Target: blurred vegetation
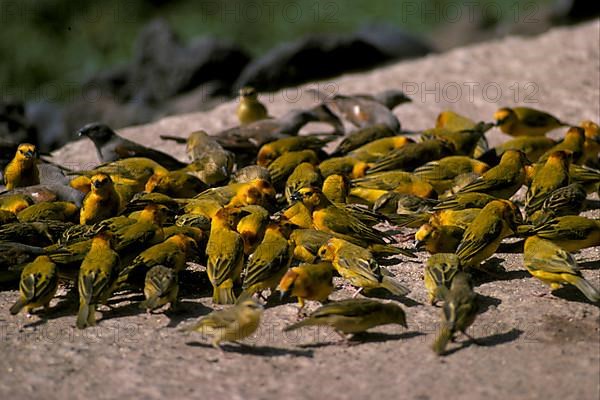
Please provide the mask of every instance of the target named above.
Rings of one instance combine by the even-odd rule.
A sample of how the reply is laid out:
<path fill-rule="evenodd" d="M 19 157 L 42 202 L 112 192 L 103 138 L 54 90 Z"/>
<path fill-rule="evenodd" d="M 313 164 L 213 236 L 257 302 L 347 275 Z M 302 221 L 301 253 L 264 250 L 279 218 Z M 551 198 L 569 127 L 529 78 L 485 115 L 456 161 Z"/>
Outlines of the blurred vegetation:
<path fill-rule="evenodd" d="M 350 32 L 369 22 L 387 22 L 426 36 L 440 24 L 457 22 L 457 11 L 461 20 L 469 18 L 465 9 L 458 9 L 462 2 L 447 0 L 351 0 L 174 0 L 116 0 L 94 1 L 60 0 L 0 0 L 0 52 L 2 59 L 0 66 L 0 86 L 3 97 L 36 98 L 41 90 L 46 90 L 46 97 L 59 85 L 56 96 L 58 101 L 69 93 L 66 88 L 79 84 L 92 74 L 108 66 L 125 62 L 131 57 L 134 41 L 141 28 L 151 19 L 161 17 L 169 21 L 176 31 L 185 41 L 200 34 L 211 34 L 234 41 L 253 55 L 261 54 L 280 42 L 294 39 L 310 33 L 325 32 Z M 513 0 L 476 0 L 471 7 L 479 23 L 496 23 L 498 19 L 522 18 L 527 10 Z M 549 3 L 550 0 L 539 0 L 534 2 L 521 2 L 536 5 Z"/>

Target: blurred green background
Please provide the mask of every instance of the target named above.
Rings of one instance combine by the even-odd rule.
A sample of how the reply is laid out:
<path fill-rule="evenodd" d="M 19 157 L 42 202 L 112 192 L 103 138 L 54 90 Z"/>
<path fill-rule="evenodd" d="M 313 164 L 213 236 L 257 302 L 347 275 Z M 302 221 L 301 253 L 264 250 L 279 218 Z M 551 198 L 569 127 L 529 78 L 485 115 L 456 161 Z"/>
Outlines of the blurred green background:
<path fill-rule="evenodd" d="M 350 32 L 369 22 L 387 22 L 423 36 L 439 49 L 476 40 L 471 29 L 464 29 L 464 35 L 449 41 L 444 33 L 444 26 L 462 27 L 469 24 L 482 29 L 491 27 L 495 29 L 516 22 L 523 24 L 539 22 L 553 2 L 546 0 L 518 2 L 514 0 L 473 0 L 465 2 L 442 0 L 421 1 L 379 0 L 221 0 L 199 1 L 186 0 L 164 1 L 120 0 L 92 1 L 58 0 L 0 0 L 0 21 L 2 33 L 0 37 L 0 85 L 5 95 L 24 100 L 35 97 L 44 87 L 56 82 L 77 85 L 96 72 L 109 66 L 125 62 L 130 58 L 135 38 L 145 24 L 154 18 L 161 17 L 167 20 L 184 40 L 203 34 L 213 34 L 236 42 L 252 55 L 259 55 L 279 43 L 317 32 Z M 56 94 L 58 100 L 68 94 L 62 91 Z"/>

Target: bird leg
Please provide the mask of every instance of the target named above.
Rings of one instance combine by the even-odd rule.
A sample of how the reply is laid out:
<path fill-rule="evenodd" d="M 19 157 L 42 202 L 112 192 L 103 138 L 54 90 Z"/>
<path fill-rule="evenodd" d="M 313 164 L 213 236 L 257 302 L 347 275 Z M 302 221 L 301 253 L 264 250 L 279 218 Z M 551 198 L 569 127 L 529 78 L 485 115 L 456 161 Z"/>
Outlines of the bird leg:
<path fill-rule="evenodd" d="M 356 296 L 363 290 L 362 286 L 361 288 L 358 288 L 354 293 L 352 296 L 352 298 L 356 298 Z"/>
<path fill-rule="evenodd" d="M 481 346 L 481 343 L 473 337 L 470 335 L 465 331 L 461 331 L 461 333 L 467 337 L 470 341 L 476 345 Z"/>

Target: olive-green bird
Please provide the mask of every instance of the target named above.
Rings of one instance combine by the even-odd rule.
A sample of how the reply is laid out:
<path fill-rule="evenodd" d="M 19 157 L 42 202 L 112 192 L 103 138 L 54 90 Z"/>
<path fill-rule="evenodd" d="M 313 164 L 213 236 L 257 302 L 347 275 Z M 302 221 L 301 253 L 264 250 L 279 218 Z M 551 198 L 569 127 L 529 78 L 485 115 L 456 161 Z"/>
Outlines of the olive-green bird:
<path fill-rule="evenodd" d="M 80 224 L 85 225 L 90 224 L 94 224 L 108 218 L 116 216 L 121 208 L 121 200 L 114 187 L 112 180 L 109 175 L 103 174 L 96 174 L 91 179 L 91 191 L 87 193 L 83 201 L 82 207 L 80 211 Z"/>
<path fill-rule="evenodd" d="M 308 326 L 329 326 L 345 338 L 345 335 L 361 333 L 378 326 L 390 324 L 397 324 L 407 328 L 405 313 L 399 305 L 391 302 L 385 303 L 378 301 L 367 299 L 347 299 L 326 304 L 317 309 L 306 318 L 301 321 L 283 328 L 285 332 Z"/>
<path fill-rule="evenodd" d="M 600 292 L 587 281 L 582 275 L 576 261 L 573 256 L 564 249 L 550 241 L 536 236 L 531 236 L 525 241 L 524 252 L 524 264 L 529 273 L 544 283 L 548 284 L 553 290 L 560 288 L 565 284 L 569 284 L 578 288 L 590 301 L 595 303 L 600 301 Z"/>
<path fill-rule="evenodd" d="M 197 246 L 196 242 L 192 239 L 182 234 L 177 234 L 172 236 L 160 243 L 154 245 L 141 252 L 132 262 L 122 268 L 118 274 L 117 285 L 121 285 L 132 278 L 135 272 L 143 272 L 144 275 L 151 268 L 156 265 L 163 265 L 173 269 L 177 272 L 184 270 L 186 266 L 186 262 L 193 248 Z"/>
<path fill-rule="evenodd" d="M 309 150 L 294 151 L 285 153 L 273 161 L 268 167 L 272 183 L 275 188 L 282 189 L 284 186 L 287 179 L 298 165 L 307 162 L 317 166 L 319 161 L 315 152 L 309 149 Z"/>
<path fill-rule="evenodd" d="M 372 164 L 360 160 L 351 156 L 344 156 L 340 157 L 332 157 L 322 161 L 318 166 L 322 176 L 325 178 L 334 174 L 347 176 L 350 178 L 358 178 L 364 176 Z"/>
<path fill-rule="evenodd" d="M 469 192 L 467 193 L 458 193 L 451 197 L 440 202 L 432 207 L 433 211 L 448 210 L 462 210 L 472 208 L 482 208 L 490 202 L 498 198 L 488 194 L 475 192 Z"/>
<path fill-rule="evenodd" d="M 213 302 L 216 304 L 231 304 L 235 303 L 234 284 L 239 283 L 244 261 L 244 243 L 242 237 L 232 228 L 235 226 L 237 217 L 234 210 L 223 208 L 215 214 L 211 224 L 210 234 L 206 249 L 207 261 L 207 273 L 210 281 L 213 287 Z"/>
<path fill-rule="evenodd" d="M 293 200 L 301 201 L 311 211 L 312 215 L 313 226 L 318 229 L 355 243 L 374 243 L 385 244 L 386 240 L 392 240 L 389 236 L 377 230 L 366 224 L 350 212 L 343 208 L 337 206 L 330 202 L 318 188 L 304 188 L 296 192 L 292 197 Z"/>
<path fill-rule="evenodd" d="M 258 100 L 258 92 L 252 87 L 244 87 L 239 90 L 239 103 L 236 110 L 236 114 L 239 121 L 240 125 L 244 125 L 264 119 L 269 118 L 267 109 L 263 103 Z"/>
<path fill-rule="evenodd" d="M 263 307 L 251 298 L 241 298 L 239 302 L 228 308 L 212 312 L 187 329 L 186 330 L 199 332 L 205 335 L 212 337 L 211 342 L 212 346 L 221 351 L 220 342 L 237 342 L 251 335 L 258 329 L 263 312 Z"/>
<path fill-rule="evenodd" d="M 315 165 L 308 162 L 305 162 L 298 165 L 289 176 L 286 181 L 284 192 L 286 198 L 289 204 L 292 204 L 291 195 L 303 187 L 313 187 L 311 186 L 321 187 L 322 183 L 322 178 L 318 169 Z"/>
<path fill-rule="evenodd" d="M 17 215 L 18 220 L 21 222 L 27 222 L 46 221 L 51 220 L 67 222 L 69 221 L 74 222 L 79 220 L 79 209 L 75 204 L 70 202 L 57 201 L 55 202 L 43 202 L 32 205 L 21 211 Z"/>
<path fill-rule="evenodd" d="M 538 220 L 569 215 L 577 215 L 583 210 L 586 200 L 587 194 L 583 186 L 577 183 L 572 183 L 572 184 L 556 189 L 547 196 L 542 205 L 541 209 L 532 215 L 530 219 L 536 225 Z"/>
<path fill-rule="evenodd" d="M 538 226 L 532 228 L 524 226 L 519 227 L 519 231 L 530 235 L 534 234 L 543 239 L 548 240 L 570 252 L 575 252 L 585 248 L 591 247 L 600 246 L 600 220 L 585 217 L 577 215 L 569 215 L 552 218 Z"/>
<path fill-rule="evenodd" d="M 451 285 L 454 278 L 460 271 L 460 261 L 456 255 L 452 253 L 439 253 L 430 256 L 425 264 L 424 273 L 424 283 L 427 291 L 430 304 L 435 305 L 439 301 L 443 301 Z"/>
<path fill-rule="evenodd" d="M 422 132 L 422 139 L 432 139 L 436 138 L 445 140 L 449 142 L 454 146 L 455 154 L 464 156 L 473 157 L 476 148 L 479 142 L 485 138 L 484 134 L 492 125 L 483 123 L 472 128 L 456 131 L 445 128 L 435 128 L 426 130 Z"/>
<path fill-rule="evenodd" d="M 171 311 L 176 308 L 179 288 L 178 272 L 173 269 L 162 265 L 154 265 L 146 274 L 144 284 L 144 292 L 145 300 L 140 303 L 139 307 L 150 312 L 155 310 L 169 303 Z"/>
<path fill-rule="evenodd" d="M 522 151 L 530 162 L 537 162 L 540 157 L 550 149 L 557 144 L 555 140 L 544 136 L 520 136 L 499 144 L 488 152 L 480 157 L 480 160 L 490 163 L 490 165 L 497 165 L 502 155 L 509 150 L 517 150 Z"/>
<path fill-rule="evenodd" d="M 516 193 L 524 183 L 526 178 L 526 172 L 525 167 L 528 162 L 525 156 L 521 151 L 509 150 L 503 154 L 499 164 L 486 172 L 480 177 L 471 183 L 460 189 L 458 193 L 470 193 L 475 192 L 488 194 L 498 198 L 508 199 Z"/>
<path fill-rule="evenodd" d="M 557 128 L 568 125 L 552 115 L 536 109 L 525 107 L 520 107 L 510 108 L 507 107 L 498 109 L 494 114 L 494 120 L 502 132 L 512 136 L 543 136 L 548 132 Z"/>
<path fill-rule="evenodd" d="M 545 152 L 538 160 L 539 163 L 543 163 L 553 154 L 558 151 L 567 151 L 571 153 L 572 161 L 575 164 L 581 164 L 584 158 L 584 145 L 586 138 L 584 129 L 580 127 L 570 127 L 566 133 L 564 139 L 560 142 Z"/>
<path fill-rule="evenodd" d="M 37 151 L 35 145 L 27 143 L 21 143 L 18 147 L 14 157 L 6 166 L 3 173 L 4 184 L 5 184 L 7 190 L 11 190 L 15 188 L 30 186 L 40 184 L 39 171 L 37 165 Z"/>
<path fill-rule="evenodd" d="M 293 246 L 293 255 L 295 259 L 308 263 L 312 263 L 316 260 L 319 248 L 324 245 L 327 241 L 333 237 L 333 235 L 319 230 L 311 229 L 294 229 L 289 236 Z"/>
<path fill-rule="evenodd" d="M 105 304 L 115 289 L 115 283 L 120 265 L 120 257 L 111 247 L 111 239 L 112 237 L 110 233 L 101 233 L 92 239 L 91 247 L 84 259 L 81 265 L 78 278 L 79 304 L 79 310 L 76 325 L 79 329 L 84 329 L 89 326 L 94 326 L 96 322 L 95 312 L 97 304 Z"/>
<path fill-rule="evenodd" d="M 394 139 L 381 141 L 379 140 L 394 137 L 397 133 L 384 124 L 378 124 L 363 128 L 347 134 L 343 140 L 338 145 L 332 155 L 338 156 L 350 153 L 361 154 L 361 158 L 375 158 L 374 155 L 380 151 L 382 155 L 396 147 L 390 147 L 395 141 Z M 403 137 L 395 136 L 397 138 L 402 138 L 397 142 L 405 142 L 410 139 Z M 373 146 L 368 145 L 378 142 Z M 368 148 L 364 146 L 370 146 Z"/>
<path fill-rule="evenodd" d="M 239 221 L 235 227 L 235 229 L 240 235 L 244 243 L 244 255 L 250 255 L 261 242 L 264 236 L 270 217 L 269 211 L 258 205 L 249 205 L 244 207 L 240 208 Z"/>
<path fill-rule="evenodd" d="M 48 256 L 42 255 L 37 257 L 34 261 L 26 265 L 21 273 L 19 287 L 19 298 L 10 309 L 10 314 L 15 315 L 25 308 L 28 313 L 32 310 L 38 307 L 43 307 L 46 311 L 58 288 L 58 273 L 56 264 L 50 260 Z"/>
<path fill-rule="evenodd" d="M 564 151 L 556 151 L 550 155 L 545 164 L 535 176 L 527 192 L 525 200 L 525 213 L 529 216 L 543 207 L 544 202 L 552 192 L 568 185 L 570 178 L 569 174 L 570 154 Z"/>
<path fill-rule="evenodd" d="M 440 329 L 432 347 L 438 355 L 442 355 L 445 351 L 448 341 L 453 339 L 455 333 L 460 332 L 467 336 L 469 339 L 474 340 L 465 332 L 474 321 L 479 310 L 477 294 L 473 291 L 469 276 L 463 272 L 459 272 L 453 278 L 449 290 L 444 297 L 444 303 L 441 312 L 441 324 Z"/>
<path fill-rule="evenodd" d="M 268 289 L 272 291 L 276 288 L 281 278 L 287 270 L 291 261 L 291 248 L 288 240 L 289 232 L 288 227 L 272 223 L 267 228 L 263 239 L 254 252 L 248 257 L 248 261 L 243 272 L 243 283 L 242 287 L 245 292 L 249 294 L 259 293 Z"/>
<path fill-rule="evenodd" d="M 408 294 L 410 290 L 393 277 L 388 271 L 381 267 L 373 255 L 368 249 L 358 246 L 339 238 L 332 238 L 320 248 L 318 254 L 321 260 L 330 261 L 339 274 L 353 285 L 359 288 L 354 295 L 355 296 L 364 289 L 384 288 L 393 294 L 399 296 L 404 296 Z"/>
<path fill-rule="evenodd" d="M 317 152 L 324 148 L 324 147 L 336 137 L 323 137 L 312 135 L 308 135 L 306 136 L 293 136 L 275 140 L 263 145 L 258 151 L 256 164 L 259 166 L 267 167 L 278 158 L 286 153 L 307 150 L 312 150 Z"/>
<path fill-rule="evenodd" d="M 462 267 L 479 267 L 480 263 L 491 257 L 495 253 L 503 239 L 512 235 L 516 230 L 517 217 L 515 213 L 516 206 L 507 200 L 494 200 L 486 205 L 466 229 L 462 240 L 457 249 L 456 253 L 461 261 Z"/>
<path fill-rule="evenodd" d="M 385 156 L 381 158 L 368 170 L 367 174 L 398 169 L 407 171 L 411 171 L 429 162 L 441 159 L 447 156 L 454 155 L 455 153 L 454 145 L 444 139 L 431 139 L 415 143 L 409 143 L 402 147 L 394 150 L 390 152 Z"/>
<path fill-rule="evenodd" d="M 431 254 L 444 253 L 451 253 L 455 252 L 463 237 L 465 230 L 464 228 L 453 225 L 447 225 L 437 226 L 426 223 L 419 228 L 415 234 L 415 249 L 424 249 Z"/>
<path fill-rule="evenodd" d="M 173 140 L 179 143 L 185 143 L 187 155 L 191 162 L 189 165 L 180 170 L 196 177 L 208 185 L 213 185 L 227 180 L 231 174 L 235 163 L 235 155 L 231 152 L 223 148 L 214 137 L 209 135 L 206 131 L 201 130 L 190 133 L 187 139 L 177 137 L 160 135 L 163 140 Z"/>
<path fill-rule="evenodd" d="M 470 173 L 474 173 L 481 175 L 487 171 L 490 167 L 485 163 L 466 156 L 449 156 L 440 160 L 430 162 L 414 170 L 414 174 L 428 182 L 433 186 L 437 193 L 441 194 L 452 187 L 455 178 L 460 175 Z"/>
<path fill-rule="evenodd" d="M 321 262 L 317 264 L 305 263 L 298 266 L 290 268 L 281 279 L 278 285 L 277 289 L 280 293 L 281 300 L 290 296 L 298 298 L 299 310 L 300 314 L 304 306 L 306 300 L 314 300 L 323 303 L 327 302 L 329 295 L 334 291 L 333 278 L 334 268 L 330 262 Z"/>
<path fill-rule="evenodd" d="M 350 188 L 350 181 L 346 176 L 337 174 L 333 174 L 324 179 L 323 183 L 321 188 L 324 195 L 333 203 L 346 203 Z"/>

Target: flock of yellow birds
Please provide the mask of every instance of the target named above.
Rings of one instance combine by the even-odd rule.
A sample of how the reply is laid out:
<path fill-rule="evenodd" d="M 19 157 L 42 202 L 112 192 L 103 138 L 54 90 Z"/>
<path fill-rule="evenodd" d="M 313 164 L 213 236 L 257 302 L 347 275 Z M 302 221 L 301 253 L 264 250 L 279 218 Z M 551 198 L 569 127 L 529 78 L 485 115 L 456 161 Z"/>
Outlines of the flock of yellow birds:
<path fill-rule="evenodd" d="M 576 126 L 564 123 L 550 114 L 530 108 L 502 108 L 495 113 L 493 123 L 477 122 L 448 110 L 439 114 L 434 128 L 421 132 L 404 132 L 392 109 L 410 99 L 395 89 L 376 94 L 321 96 L 322 103 L 310 109 L 294 110 L 279 118 L 272 118 L 251 87 L 242 89 L 237 113 L 240 125 L 212 136 L 203 131 L 192 132 L 187 139 L 163 137 L 186 144 L 190 163 L 182 163 L 167 154 L 120 137 L 106 125 L 97 123 L 84 126 L 79 133 L 93 141 L 102 164 L 88 171 L 72 171 L 40 159 L 32 144 L 21 144 L 3 174 L 6 190 L 0 197 L 0 280 L 8 285 L 19 282 L 19 297 L 9 311 L 13 314 L 48 307 L 60 283 L 78 288 L 79 308 L 76 324 L 81 330 L 96 323 L 96 306 L 104 304 L 117 292 L 142 290 L 146 299 L 139 306 L 149 311 L 177 307 L 181 274 L 190 260 L 206 266 L 215 304 L 232 305 L 203 317 L 189 328 L 211 336 L 213 345 L 246 338 L 259 327 L 266 294 L 299 299 L 299 322 L 285 328 L 291 330 L 310 325 L 328 325 L 345 337 L 384 324 L 406 325 L 405 313 L 397 302 L 373 300 L 362 296 L 376 290 L 387 290 L 396 300 L 409 295 L 409 289 L 385 267 L 413 257 L 416 250 L 431 253 L 424 267 L 424 283 L 432 305 L 441 302 L 441 327 L 432 349 L 440 355 L 457 332 L 465 333 L 478 313 L 478 299 L 471 282 L 471 274 L 501 275 L 503 271 L 485 264 L 506 238 L 524 237 L 524 267 L 534 277 L 556 289 L 564 285 L 575 285 L 591 303 L 600 301 L 600 292 L 583 277 L 571 253 L 600 244 L 600 221 L 580 216 L 588 194 L 599 190 L 600 127 L 588 120 Z M 352 299 L 329 301 L 335 275 L 356 289 Z M 514 138 L 492 149 L 487 146 L 485 132 L 495 126 Z M 333 132 L 298 135 L 299 129 L 313 120 L 330 124 Z M 406 241 L 405 228 L 417 228 L 414 248 L 396 246 L 398 240 Z M 305 301 L 318 301 L 324 305 L 306 317 L 302 312 Z M 510 200 L 524 184 L 528 188 L 523 206 Z M 564 130 L 564 138 L 558 142 L 544 135 L 554 129 Z M 329 143 L 341 137 L 334 151 L 325 152 Z M 43 181 L 48 170 L 54 173 L 52 182 Z M 355 128 L 346 134 L 342 120 Z"/>

